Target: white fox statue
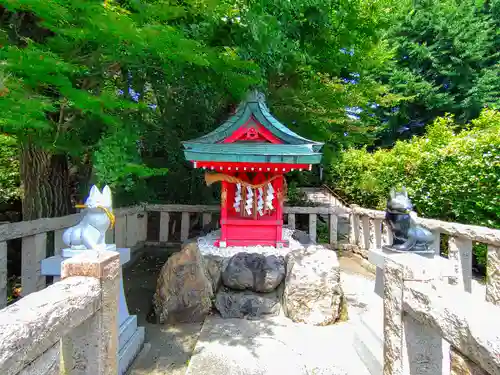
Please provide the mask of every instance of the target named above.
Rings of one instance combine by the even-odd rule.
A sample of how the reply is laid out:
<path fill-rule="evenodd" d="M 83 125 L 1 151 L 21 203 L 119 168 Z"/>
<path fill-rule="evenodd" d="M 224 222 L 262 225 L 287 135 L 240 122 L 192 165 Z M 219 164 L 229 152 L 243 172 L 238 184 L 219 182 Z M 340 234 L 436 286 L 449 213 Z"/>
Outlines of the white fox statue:
<path fill-rule="evenodd" d="M 106 231 L 114 225 L 114 216 L 112 213 L 112 202 L 111 191 L 109 187 L 105 186 L 101 193 L 95 185 L 91 187 L 89 195 L 84 205 L 77 205 L 78 208 L 85 208 L 84 216 L 80 223 L 64 231 L 62 238 L 65 244 L 75 250 L 83 250 L 87 249 L 102 250 L 106 250 L 105 235 Z"/>

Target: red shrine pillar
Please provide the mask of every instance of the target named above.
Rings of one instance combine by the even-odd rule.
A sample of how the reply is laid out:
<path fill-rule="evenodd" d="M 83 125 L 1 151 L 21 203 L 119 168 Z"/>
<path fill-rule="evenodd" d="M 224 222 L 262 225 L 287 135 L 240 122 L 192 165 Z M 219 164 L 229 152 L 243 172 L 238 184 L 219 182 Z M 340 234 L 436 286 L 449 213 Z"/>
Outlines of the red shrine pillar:
<path fill-rule="evenodd" d="M 276 230 L 276 247 L 282 247 L 283 245 L 282 229 L 283 225 L 283 214 L 284 194 L 283 190 L 284 186 L 283 182 L 285 177 L 282 174 L 282 178 L 278 178 L 275 185 L 276 187 L 276 217 L 277 221 Z"/>
<path fill-rule="evenodd" d="M 228 206 L 228 182 L 222 180 L 221 193 L 221 216 L 220 220 L 221 232 L 219 243 L 219 247 L 227 247 L 227 230 Z"/>

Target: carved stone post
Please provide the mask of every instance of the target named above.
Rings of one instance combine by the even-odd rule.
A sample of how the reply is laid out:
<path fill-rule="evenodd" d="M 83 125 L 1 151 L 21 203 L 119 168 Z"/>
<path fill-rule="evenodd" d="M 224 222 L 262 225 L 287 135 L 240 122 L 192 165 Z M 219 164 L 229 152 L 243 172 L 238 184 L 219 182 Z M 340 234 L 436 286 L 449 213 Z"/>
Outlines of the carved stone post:
<path fill-rule="evenodd" d="M 403 312 L 403 295 L 405 282 L 417 279 L 419 283 L 439 275 L 426 274 L 428 261 L 423 258 L 419 264 L 417 255 L 407 254 L 407 263 L 401 264 L 386 258 L 384 270 L 384 352 L 383 375 L 405 375 L 410 374 L 433 375 L 449 374 L 449 347 L 438 334 Z"/>
<path fill-rule="evenodd" d="M 486 297 L 486 301 L 490 302 L 496 305 L 500 305 L 500 247 L 491 245 L 488 245 L 487 260 L 487 274 Z"/>
<path fill-rule="evenodd" d="M 67 259 L 62 266 L 62 278 L 73 276 L 84 276 L 98 278 L 101 284 L 101 307 L 94 316 L 75 329 L 61 340 L 61 365 L 62 373 L 69 375 L 116 375 L 118 371 L 118 310 L 120 287 L 120 262 L 118 253 L 109 251 L 93 251 L 89 250 L 73 258 Z"/>

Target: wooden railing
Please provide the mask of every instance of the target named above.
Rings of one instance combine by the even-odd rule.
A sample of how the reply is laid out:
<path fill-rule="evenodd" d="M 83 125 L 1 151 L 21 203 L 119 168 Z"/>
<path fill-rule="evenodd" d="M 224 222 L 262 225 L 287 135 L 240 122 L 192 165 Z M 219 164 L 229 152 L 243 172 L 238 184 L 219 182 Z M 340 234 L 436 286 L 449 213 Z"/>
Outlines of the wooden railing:
<path fill-rule="evenodd" d="M 41 261 L 51 254 L 58 255 L 64 246 L 62 242 L 62 234 L 65 229 L 74 225 L 82 218 L 81 213 L 67 216 L 54 218 L 46 218 L 30 221 L 12 223 L 0 225 L 0 309 L 7 305 L 7 241 L 22 239 L 21 250 L 21 283 L 23 296 L 44 289 L 46 285 L 46 277 L 41 275 Z M 107 231 L 107 243 L 115 243 L 120 248 L 126 247 L 135 248 L 142 246 L 146 239 L 147 223 L 147 214 L 143 205 L 127 208 L 115 209 L 116 222 L 114 230 Z M 53 248 L 48 250 L 48 235 L 53 236 Z"/>
<path fill-rule="evenodd" d="M 150 245 L 162 245 L 177 244 L 187 239 L 190 235 L 194 216 L 201 221 L 198 226 L 203 227 L 211 223 L 216 227 L 220 206 L 196 205 L 167 205 L 146 204 L 127 208 L 122 208 L 114 210 L 116 221 L 115 227 L 106 234 L 108 243 L 115 243 L 118 248 L 132 248 L 132 253 L 145 244 Z M 58 255 L 64 246 L 62 242 L 62 234 L 65 229 L 78 223 L 81 218 L 81 213 L 67 216 L 0 225 L 0 309 L 7 305 L 7 241 L 22 239 L 21 250 L 22 265 L 21 276 L 22 296 L 44 289 L 47 285 L 45 277 L 41 275 L 41 261 L 49 255 Z M 285 207 L 284 211 L 288 221 L 288 225 L 294 228 L 297 215 L 308 215 L 308 229 L 310 237 L 315 241 L 317 237 L 317 215 L 325 215 L 329 217 L 329 242 L 335 247 L 338 243 L 338 215 L 348 215 L 347 211 L 334 207 Z M 148 237 L 148 220 L 150 226 L 159 229 L 157 234 Z M 49 234 L 54 238 L 52 250 L 47 248 L 49 243 L 48 238 Z M 159 216 L 159 222 L 154 222 L 155 216 Z M 176 228 L 177 223 L 180 222 L 180 228 Z M 177 237 L 177 229 L 181 230 Z"/>
<path fill-rule="evenodd" d="M 500 375 L 500 326 L 498 322 L 500 307 L 485 301 L 479 301 L 469 293 L 456 286 L 443 282 L 443 270 L 433 266 L 436 261 L 413 254 L 406 254 L 395 262 L 387 257 L 383 268 L 384 336 L 384 375 L 424 374 L 481 375 Z"/>
<path fill-rule="evenodd" d="M 63 263 L 62 280 L 41 291 L 36 292 L 0 311 L 0 375 L 33 374 L 50 374 L 85 375 L 116 374 L 118 359 L 118 310 L 120 281 L 119 277 L 120 265 L 118 252 L 99 251 L 89 251 Z"/>

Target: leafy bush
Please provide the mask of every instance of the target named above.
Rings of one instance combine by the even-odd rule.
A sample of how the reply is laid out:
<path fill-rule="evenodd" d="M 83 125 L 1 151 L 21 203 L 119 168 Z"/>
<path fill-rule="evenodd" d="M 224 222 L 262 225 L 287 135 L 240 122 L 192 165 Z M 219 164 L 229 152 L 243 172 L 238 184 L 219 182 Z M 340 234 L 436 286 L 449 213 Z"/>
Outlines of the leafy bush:
<path fill-rule="evenodd" d="M 351 149 L 344 152 L 339 161 L 331 165 L 329 178 L 331 183 L 352 202 L 367 207 L 384 209 L 390 188 L 405 185 L 418 213 L 422 216 L 463 223 L 500 228 L 500 112 L 486 109 L 466 130 L 455 132 L 455 123 L 451 116 L 441 117 L 428 127 L 425 136 L 414 138 L 408 141 L 398 141 L 392 150 L 381 149 L 371 154 L 365 149 Z M 480 262 L 484 261 L 483 254 L 477 254 Z"/>
<path fill-rule="evenodd" d="M 16 199 L 20 199 L 20 179 L 19 170 L 18 145 L 16 139 L 8 135 L 0 134 L 0 205 Z"/>

